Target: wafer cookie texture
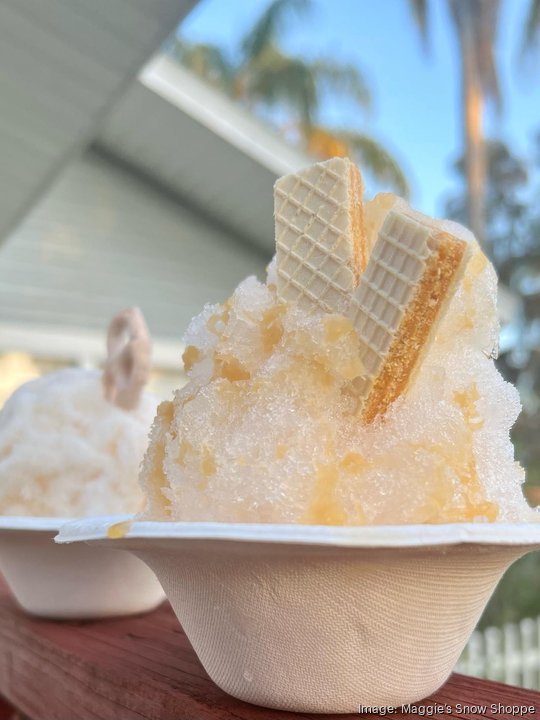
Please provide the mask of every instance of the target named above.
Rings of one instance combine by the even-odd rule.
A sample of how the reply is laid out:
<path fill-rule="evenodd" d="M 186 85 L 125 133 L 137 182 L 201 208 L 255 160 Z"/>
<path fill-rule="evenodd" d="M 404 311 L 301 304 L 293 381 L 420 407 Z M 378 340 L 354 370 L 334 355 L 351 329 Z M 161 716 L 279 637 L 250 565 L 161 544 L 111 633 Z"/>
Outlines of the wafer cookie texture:
<path fill-rule="evenodd" d="M 277 291 L 279 299 L 285 302 L 295 302 L 308 312 L 318 309 L 328 312 L 336 312 L 345 306 L 367 263 L 367 253 L 363 225 L 361 176 L 355 165 L 346 158 L 334 158 L 323 163 L 316 164 L 298 173 L 285 176 L 277 181 L 274 189 L 276 233 Z"/>
<path fill-rule="evenodd" d="M 447 233 L 423 224 L 401 212 L 391 210 L 380 231 L 367 267 L 357 288 L 353 293 L 348 314 L 359 335 L 361 343 L 361 360 L 367 373 L 354 382 L 354 390 L 359 402 L 359 414 L 365 422 L 371 422 L 376 416 L 385 412 L 391 403 L 405 391 L 432 337 L 470 254 L 467 242 Z"/>

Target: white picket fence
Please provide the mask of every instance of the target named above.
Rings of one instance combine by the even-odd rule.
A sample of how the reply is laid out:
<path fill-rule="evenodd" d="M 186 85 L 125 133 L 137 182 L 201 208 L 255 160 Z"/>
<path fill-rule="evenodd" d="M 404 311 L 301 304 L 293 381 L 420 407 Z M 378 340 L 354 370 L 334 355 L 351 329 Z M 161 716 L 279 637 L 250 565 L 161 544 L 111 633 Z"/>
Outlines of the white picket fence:
<path fill-rule="evenodd" d="M 501 628 L 493 627 L 474 632 L 456 667 L 457 672 L 487 679 L 495 680 L 536 690 L 540 690 L 540 617 L 533 619 L 524 619 L 518 624 L 507 624 Z"/>

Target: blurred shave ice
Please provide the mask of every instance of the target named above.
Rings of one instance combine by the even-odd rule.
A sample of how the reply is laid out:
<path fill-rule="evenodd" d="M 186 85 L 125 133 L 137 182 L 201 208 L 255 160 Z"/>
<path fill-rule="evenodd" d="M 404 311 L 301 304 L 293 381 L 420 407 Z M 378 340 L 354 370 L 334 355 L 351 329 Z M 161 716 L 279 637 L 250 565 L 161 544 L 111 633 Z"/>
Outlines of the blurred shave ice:
<path fill-rule="evenodd" d="M 148 431 L 155 414 L 157 398 L 142 390 L 149 377 L 151 345 L 144 318 L 137 308 L 129 308 L 112 319 L 107 340 L 108 355 L 103 372 L 78 368 L 70 368 L 49 374 L 22 385 L 8 400 L 0 413 L 0 515 L 71 517 L 137 512 L 142 508 L 143 496 L 137 482 L 139 465 L 145 450 Z"/>
<path fill-rule="evenodd" d="M 531 521 L 538 517 L 524 499 L 521 488 L 525 472 L 514 459 L 509 432 L 520 410 L 519 393 L 500 376 L 493 359 L 497 352 L 496 274 L 471 233 L 457 224 L 425 217 L 392 194 L 380 194 L 365 204 L 359 170 L 346 158 L 336 158 L 279 179 L 275 187 L 276 254 L 264 283 L 248 277 L 222 305 L 208 305 L 192 320 L 185 337 L 184 366 L 190 382 L 159 407 L 140 479 L 148 500 L 143 519 L 159 520 L 360 525 Z"/>

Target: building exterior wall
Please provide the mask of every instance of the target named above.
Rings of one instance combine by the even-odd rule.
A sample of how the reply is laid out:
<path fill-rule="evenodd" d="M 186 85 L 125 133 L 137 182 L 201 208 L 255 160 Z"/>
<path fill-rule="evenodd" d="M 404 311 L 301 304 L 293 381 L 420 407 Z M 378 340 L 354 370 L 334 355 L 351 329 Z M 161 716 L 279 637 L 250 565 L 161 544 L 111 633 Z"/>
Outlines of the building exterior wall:
<path fill-rule="evenodd" d="M 215 302 L 225 299 L 240 280 L 251 273 L 262 276 L 268 259 L 261 251 L 236 239 L 178 201 L 130 172 L 94 153 L 89 153 L 66 171 L 62 178 L 0 249 L 0 350 L 2 346 L 2 325 L 43 326 L 59 329 L 103 330 L 111 316 L 127 305 L 138 305 L 142 309 L 154 337 L 179 339 L 192 316 L 201 310 L 205 302 Z"/>

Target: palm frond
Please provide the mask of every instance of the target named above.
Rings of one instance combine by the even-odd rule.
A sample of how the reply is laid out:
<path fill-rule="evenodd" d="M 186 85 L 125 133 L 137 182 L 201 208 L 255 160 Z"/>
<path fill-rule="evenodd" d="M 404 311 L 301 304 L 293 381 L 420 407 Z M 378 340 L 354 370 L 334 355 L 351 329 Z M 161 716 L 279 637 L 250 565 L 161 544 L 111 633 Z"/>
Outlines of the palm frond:
<path fill-rule="evenodd" d="M 522 45 L 522 52 L 523 54 L 534 49 L 538 43 L 538 37 L 540 33 L 540 0 L 530 0 L 528 11 L 523 30 Z"/>
<path fill-rule="evenodd" d="M 321 59 L 309 64 L 314 80 L 323 91 L 327 89 L 332 92 L 341 94 L 355 100 L 359 106 L 368 109 L 371 105 L 371 94 L 364 78 L 359 68 L 351 64 L 345 64 L 329 59 Z"/>
<path fill-rule="evenodd" d="M 318 104 L 318 93 L 315 79 L 309 65 L 300 59 L 287 56 L 274 46 L 267 46 L 263 54 L 249 66 L 246 72 L 246 86 L 245 93 L 247 97 L 268 107 L 285 106 L 294 113 L 302 126 L 307 128 L 313 124 L 315 114 Z"/>
<path fill-rule="evenodd" d="M 241 43 L 245 64 L 258 58 L 267 46 L 276 44 L 277 36 L 282 29 L 287 16 L 293 13 L 303 13 L 310 9 L 313 0 L 273 0 L 243 39 Z"/>
<path fill-rule="evenodd" d="M 380 182 L 389 184 L 400 195 L 406 198 L 410 195 L 409 184 L 401 168 L 395 158 L 374 139 L 362 133 L 345 131 L 336 133 L 337 137 L 346 144 L 352 157 L 358 157 L 360 164 Z"/>
<path fill-rule="evenodd" d="M 419 30 L 424 47 L 427 51 L 429 47 L 429 36 L 428 27 L 429 23 L 428 12 L 428 0 L 408 0 L 409 6 L 413 16 L 413 18 Z"/>
<path fill-rule="evenodd" d="M 212 44 L 192 44 L 177 36 L 167 48 L 168 54 L 192 72 L 210 84 L 221 89 L 228 94 L 232 94 L 234 86 L 234 80 L 236 73 L 236 69 L 233 64 L 227 57 L 222 49 Z"/>

